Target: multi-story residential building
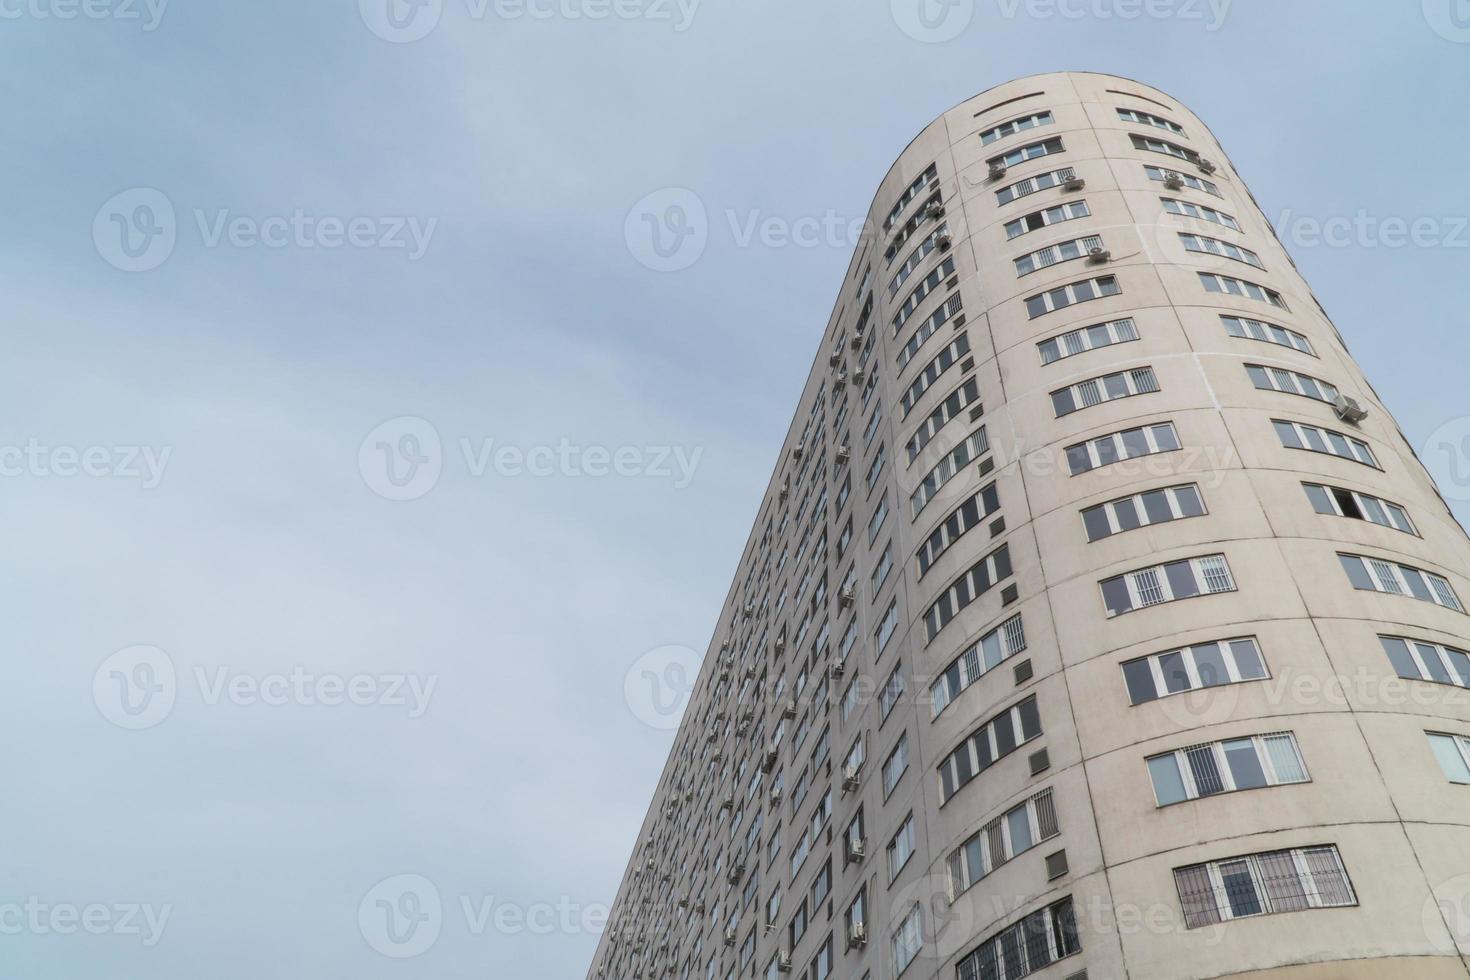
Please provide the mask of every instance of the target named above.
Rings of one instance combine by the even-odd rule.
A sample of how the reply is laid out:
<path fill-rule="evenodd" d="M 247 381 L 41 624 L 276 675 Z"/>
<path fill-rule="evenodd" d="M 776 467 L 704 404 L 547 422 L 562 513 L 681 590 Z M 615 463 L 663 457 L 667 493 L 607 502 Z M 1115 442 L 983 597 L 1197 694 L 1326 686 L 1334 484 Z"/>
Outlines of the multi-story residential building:
<path fill-rule="evenodd" d="M 917 136 L 884 180 L 829 324 L 589 976 L 605 980 L 1121 978 L 1465 978 L 1470 882 L 1470 542 L 1203 121 L 1165 93 L 1122 77 L 1070 72 L 1015 80 L 952 109 Z"/>

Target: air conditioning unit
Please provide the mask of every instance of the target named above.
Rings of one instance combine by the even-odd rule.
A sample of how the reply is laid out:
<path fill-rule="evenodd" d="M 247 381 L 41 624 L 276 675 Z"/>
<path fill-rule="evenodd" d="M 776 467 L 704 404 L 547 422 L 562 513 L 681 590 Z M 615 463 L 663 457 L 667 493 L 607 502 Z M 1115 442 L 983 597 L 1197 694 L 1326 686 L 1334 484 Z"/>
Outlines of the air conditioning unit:
<path fill-rule="evenodd" d="M 779 497 L 782 501 L 786 500 L 789 495 L 790 490 L 789 485 L 789 480 L 783 482 L 779 490 Z"/>
<path fill-rule="evenodd" d="M 723 653 L 720 662 L 721 666 L 727 669 L 733 667 L 735 663 L 735 657 L 733 653 Z M 728 642 L 722 644 L 721 649 L 723 651 L 728 650 Z M 747 611 L 752 604 L 747 603 Z"/>
<path fill-rule="evenodd" d="M 716 763 L 723 761 L 724 756 L 721 750 L 716 749 L 709 757 L 711 762 Z"/>
<path fill-rule="evenodd" d="M 1355 425 L 1367 417 L 1368 411 L 1355 399 L 1349 396 L 1339 394 L 1334 403 L 1334 411 L 1341 420 Z"/>
<path fill-rule="evenodd" d="M 831 664 L 830 671 L 832 678 L 837 679 L 842 677 L 845 671 L 845 661 L 841 660 L 836 660 Z"/>
<path fill-rule="evenodd" d="M 897 252 L 897 243 L 890 243 L 885 251 L 885 258 L 891 260 Z"/>
<path fill-rule="evenodd" d="M 860 783 L 860 771 L 857 766 L 849 765 L 844 767 L 843 776 L 843 787 L 844 791 L 848 791 L 857 789 Z"/>
<path fill-rule="evenodd" d="M 1074 173 L 1065 180 L 1063 186 L 1066 191 L 1079 191 L 1085 188 L 1086 183 L 1084 178 Z"/>
<path fill-rule="evenodd" d="M 724 945 L 728 947 L 733 947 L 737 941 L 737 931 L 735 927 L 727 927 L 724 933 Z"/>
<path fill-rule="evenodd" d="M 744 606 L 744 613 L 748 616 L 754 613 L 756 607 L 754 601 L 747 601 Z"/>
<path fill-rule="evenodd" d="M 781 787 L 773 787 L 769 794 L 769 802 L 771 806 L 779 806 L 783 797 L 783 791 Z"/>
<path fill-rule="evenodd" d="M 835 366 L 840 361 L 841 355 L 840 351 L 834 350 L 829 355 L 829 366 Z"/>
<path fill-rule="evenodd" d="M 1089 249 L 1088 258 L 1089 262 L 1093 264 L 1103 264 L 1111 260 L 1111 254 L 1109 250 L 1100 246 L 1095 246 Z"/>
<path fill-rule="evenodd" d="M 949 250 L 953 244 L 953 237 L 949 232 L 945 232 L 937 236 L 936 241 L 937 247 L 942 251 Z"/>
<path fill-rule="evenodd" d="M 706 913 L 707 909 L 707 904 L 702 900 L 695 903 L 693 911 L 698 915 L 702 915 Z"/>
<path fill-rule="evenodd" d="M 782 717 L 789 719 L 796 717 L 797 708 L 797 704 L 794 698 L 788 698 L 784 703 L 782 707 Z"/>
<path fill-rule="evenodd" d="M 850 606 L 855 602 L 856 594 L 855 586 L 846 586 L 841 590 L 839 598 L 840 603 L 844 606 Z"/>
<path fill-rule="evenodd" d="M 734 800 L 733 796 L 726 796 L 721 801 L 719 809 L 722 810 L 732 810 L 734 805 Z"/>
<path fill-rule="evenodd" d="M 851 451 L 849 446 L 845 445 L 840 445 L 836 451 L 835 456 L 836 462 L 840 464 L 848 461 L 851 457 Z"/>
<path fill-rule="evenodd" d="M 680 897 L 677 902 L 678 909 L 684 910 L 688 909 L 690 903 L 688 897 Z"/>
<path fill-rule="evenodd" d="M 753 680 L 757 673 L 755 665 L 751 665 L 746 667 L 743 673 L 743 678 L 746 680 Z"/>
<path fill-rule="evenodd" d="M 774 767 L 778 759 L 778 752 L 774 749 L 768 749 L 765 753 L 761 761 L 760 769 L 762 773 L 769 773 Z"/>
<path fill-rule="evenodd" d="M 841 388 L 845 387 L 848 381 L 848 375 L 846 371 L 840 371 L 834 380 L 833 385 L 834 389 L 840 390 Z"/>
<path fill-rule="evenodd" d="M 784 951 L 780 951 L 777 955 L 777 959 L 776 963 L 778 971 L 783 972 L 791 972 L 792 968 L 792 964 L 791 953 Z"/>
<path fill-rule="evenodd" d="M 1217 168 L 1216 164 L 1209 159 L 1201 158 L 1198 162 L 1198 166 L 1200 170 L 1207 174 L 1212 174 L 1216 172 Z"/>
<path fill-rule="evenodd" d="M 937 201 L 929 204 L 925 210 L 925 217 L 931 220 L 937 220 L 943 217 L 946 212 L 943 204 Z"/>
<path fill-rule="evenodd" d="M 784 651 L 786 643 L 784 637 L 778 637 L 775 641 L 773 646 L 776 654 L 780 654 Z"/>
<path fill-rule="evenodd" d="M 1168 171 L 1164 173 L 1164 183 L 1167 188 L 1173 190 L 1180 190 L 1185 186 L 1182 175 L 1173 171 Z"/>
<path fill-rule="evenodd" d="M 862 334 L 857 334 L 850 339 L 850 346 L 854 351 L 860 348 L 862 344 Z"/>
<path fill-rule="evenodd" d="M 850 947 L 862 947 L 866 946 L 867 940 L 865 923 L 860 921 L 851 923 L 848 930 L 848 943 Z"/>
<path fill-rule="evenodd" d="M 994 179 L 1004 177 L 1007 172 L 1007 165 L 1002 161 L 997 160 L 989 163 L 989 178 Z"/>
<path fill-rule="evenodd" d="M 864 859 L 866 851 L 865 841 L 862 837 L 857 839 L 848 839 L 846 849 L 846 856 L 851 861 L 860 861 Z"/>
<path fill-rule="evenodd" d="M 651 872 L 656 869 L 656 862 L 654 858 L 649 858 L 646 862 L 646 869 Z"/>
<path fill-rule="evenodd" d="M 804 455 L 805 450 L 804 443 L 798 443 L 792 450 L 792 454 L 794 458 L 799 459 Z"/>

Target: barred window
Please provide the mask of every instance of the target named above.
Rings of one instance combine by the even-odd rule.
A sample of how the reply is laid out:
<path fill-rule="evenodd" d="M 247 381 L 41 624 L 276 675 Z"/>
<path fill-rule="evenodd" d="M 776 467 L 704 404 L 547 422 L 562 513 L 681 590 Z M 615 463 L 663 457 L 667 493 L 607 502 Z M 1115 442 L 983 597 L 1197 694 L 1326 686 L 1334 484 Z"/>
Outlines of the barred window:
<path fill-rule="evenodd" d="M 1086 200 L 1079 200 L 1035 211 L 1006 223 L 1005 228 L 1007 239 L 1013 239 L 1029 232 L 1066 221 L 1090 216 L 1090 210 Z"/>
<path fill-rule="evenodd" d="M 1264 271 L 1265 267 L 1257 253 L 1231 243 L 1204 236 L 1180 232 L 1179 239 L 1187 251 L 1215 255 L 1246 263 Z"/>
<path fill-rule="evenodd" d="M 1030 319 L 1080 303 L 1122 293 L 1115 276 L 1110 275 L 1078 281 L 1025 298 L 1025 303 Z"/>
<path fill-rule="evenodd" d="M 1355 589 L 1409 597 L 1428 602 L 1463 613 L 1463 606 L 1447 580 L 1440 575 L 1394 561 L 1339 552 L 1340 561 Z"/>
<path fill-rule="evenodd" d="M 1025 130 L 1052 124 L 1053 120 L 1052 114 L 1049 110 L 1010 120 L 984 131 L 980 134 L 982 145 L 988 145 L 1000 139 Z"/>
<path fill-rule="evenodd" d="M 952 479 L 970 463 L 989 452 L 989 446 L 985 427 L 982 425 L 935 465 L 920 482 L 911 497 L 911 518 L 916 518 L 932 498 Z"/>
<path fill-rule="evenodd" d="M 1254 386 L 1262 390 L 1271 390 L 1304 396 L 1331 404 L 1335 402 L 1339 393 L 1337 388 L 1329 383 L 1295 371 L 1271 366 L 1247 363 L 1245 367 Z"/>
<path fill-rule="evenodd" d="M 1266 664 L 1256 640 L 1250 636 L 1197 644 L 1127 661 L 1121 665 L 1130 702 L 1137 705 L 1181 692 L 1262 679 L 1269 676 Z"/>
<path fill-rule="evenodd" d="M 939 245 L 939 241 L 941 237 L 948 234 L 947 224 L 942 224 L 922 241 L 899 268 L 890 282 L 888 290 L 890 297 L 896 294 L 903 283 Z"/>
<path fill-rule="evenodd" d="M 1027 275 L 1037 270 L 1088 256 L 1092 248 L 1104 248 L 1102 237 L 1094 235 L 1063 242 L 1040 249 L 1015 259 L 1014 264 L 1018 277 Z"/>
<path fill-rule="evenodd" d="M 1192 175 L 1168 170 L 1151 165 L 1145 165 L 1144 169 L 1147 177 L 1152 181 L 1163 182 L 1173 178 L 1179 180 L 1183 185 L 1192 189 L 1204 191 L 1218 197 L 1223 197 L 1219 187 L 1211 181 Z"/>
<path fill-rule="evenodd" d="M 1193 745 L 1147 758 L 1146 763 L 1159 806 L 1235 791 L 1309 781 L 1309 777 L 1293 733 L 1277 732 Z"/>
<path fill-rule="evenodd" d="M 1145 607 L 1202 595 L 1234 591 L 1236 587 L 1224 555 L 1210 555 L 1147 567 L 1104 580 L 1100 584 L 1108 616 L 1113 617 Z"/>
<path fill-rule="evenodd" d="M 955 293 L 948 298 L 943 305 L 921 323 L 897 355 L 897 364 L 900 371 L 904 368 L 927 340 L 947 321 L 957 316 L 962 310 L 962 301 L 959 293 Z M 877 376 L 875 371 L 873 378 Z"/>
<path fill-rule="evenodd" d="M 943 806 L 961 789 L 982 772 L 1020 746 L 1042 735 L 1037 698 L 1033 695 L 999 713 L 979 727 L 939 764 L 940 801 Z"/>
<path fill-rule="evenodd" d="M 1317 908 L 1357 905 L 1357 900 L 1335 844 L 1251 854 L 1175 869 L 1174 874 L 1187 928 L 1196 928 L 1238 918 Z"/>
<path fill-rule="evenodd" d="M 932 716 L 937 717 L 947 706 L 974 682 L 1007 659 L 1027 649 L 1021 614 L 1017 614 L 983 635 L 953 661 L 931 686 Z"/>
<path fill-rule="evenodd" d="M 903 192 L 891 210 L 884 223 L 885 232 L 889 230 L 908 205 L 932 182 L 937 181 L 937 163 L 931 163 Z"/>
<path fill-rule="evenodd" d="M 1051 789 L 1047 788 L 985 824 L 947 858 L 949 899 L 952 903 L 960 894 L 1010 860 L 1033 847 L 1060 834 Z"/>
<path fill-rule="evenodd" d="M 1241 231 L 1240 227 L 1236 219 L 1230 215 L 1210 207 L 1167 197 L 1161 197 L 1160 200 L 1166 212 L 1177 215 L 1186 216 L 1218 224 L 1236 231 Z"/>
<path fill-rule="evenodd" d="M 1146 526 L 1194 517 L 1203 516 L 1206 512 L 1198 486 L 1189 484 L 1138 493 L 1084 509 L 1081 513 L 1088 540 L 1097 541 L 1116 534 Z"/>
<path fill-rule="evenodd" d="M 1147 393 L 1154 393 L 1160 390 L 1152 368 L 1146 366 L 1089 379 L 1056 391 L 1050 395 L 1055 413 L 1059 418 L 1088 407 L 1110 401 Z"/>
<path fill-rule="evenodd" d="M 926 643 L 931 642 L 946 625 L 966 607 L 1001 581 L 1009 577 L 1013 572 L 1007 544 L 1003 545 L 983 558 L 955 580 L 926 611 L 923 618 L 926 632 Z"/>
<path fill-rule="evenodd" d="M 1043 365 L 1097 348 L 1139 340 L 1139 335 L 1135 322 L 1130 318 L 1123 318 L 1081 328 L 1041 341 L 1037 345 Z"/>
<path fill-rule="evenodd" d="M 1068 897 L 1027 915 L 1020 921 L 988 939 L 961 960 L 957 967 L 957 980 L 1018 980 L 1062 959 L 1080 952 L 1081 947 L 1074 915 L 1072 899 Z"/>
<path fill-rule="evenodd" d="M 1075 176 L 1074 168 L 1068 167 L 1054 171 L 1030 177 L 996 190 L 997 203 L 1003 205 L 1021 197 L 1064 184 Z"/>
<path fill-rule="evenodd" d="M 913 235 L 928 221 L 939 219 L 943 196 L 936 190 L 911 217 L 894 233 L 894 237 L 885 251 L 885 260 L 890 267 L 897 255 Z"/>
<path fill-rule="evenodd" d="M 1220 318 L 1228 334 L 1232 337 L 1255 340 L 1292 348 L 1305 354 L 1316 356 L 1315 352 L 1307 338 L 1300 333 L 1274 324 L 1249 318 L 1221 314 Z"/>

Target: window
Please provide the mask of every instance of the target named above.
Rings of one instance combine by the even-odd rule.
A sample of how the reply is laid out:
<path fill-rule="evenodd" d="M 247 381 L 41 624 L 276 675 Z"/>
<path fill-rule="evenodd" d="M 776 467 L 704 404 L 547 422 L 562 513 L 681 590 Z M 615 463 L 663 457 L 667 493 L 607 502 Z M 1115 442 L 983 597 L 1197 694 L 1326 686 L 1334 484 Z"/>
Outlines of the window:
<path fill-rule="evenodd" d="M 986 130 L 980 134 L 982 145 L 988 145 L 998 140 L 1032 128 L 1052 124 L 1053 118 L 1050 110 L 1037 113 L 1011 120 Z"/>
<path fill-rule="evenodd" d="M 813 909 L 819 909 L 830 893 L 831 885 L 831 867 L 829 859 L 814 877 L 811 889 Z"/>
<path fill-rule="evenodd" d="M 1281 309 L 1290 309 L 1280 293 L 1253 283 L 1226 276 L 1203 272 L 1197 273 L 1203 287 L 1209 292 L 1243 296 L 1259 301 L 1267 302 Z"/>
<path fill-rule="evenodd" d="M 1043 365 L 1094 349 L 1137 340 L 1139 336 L 1135 323 L 1131 318 L 1123 318 L 1073 330 L 1037 343 Z"/>
<path fill-rule="evenodd" d="M 1160 200 L 1166 212 L 1177 215 L 1190 217 L 1218 224 L 1236 231 L 1241 231 L 1240 226 L 1234 217 L 1210 207 L 1167 197 L 1161 197 Z"/>
<path fill-rule="evenodd" d="M 1285 732 L 1258 736 L 1237 738 L 1191 746 L 1149 757 L 1146 762 L 1159 806 L 1235 791 L 1308 781 L 1308 775 L 1293 734 Z"/>
<path fill-rule="evenodd" d="M 1195 928 L 1237 918 L 1315 908 L 1356 905 L 1356 898 L 1335 845 L 1326 845 L 1246 855 L 1175 869 L 1174 874 L 1187 928 Z"/>
<path fill-rule="evenodd" d="M 891 794 L 907 768 L 908 764 L 908 750 L 906 732 L 899 737 L 895 746 L 883 764 L 882 772 L 883 792 L 885 799 Z"/>
<path fill-rule="evenodd" d="M 1145 165 L 1145 173 L 1150 180 L 1162 182 L 1172 176 L 1180 180 L 1183 185 L 1192 189 L 1204 191 L 1218 197 L 1224 197 L 1217 185 L 1208 180 L 1191 175 L 1174 172 L 1150 165 Z"/>
<path fill-rule="evenodd" d="M 946 625 L 966 607 L 1001 581 L 1010 576 L 1013 571 L 1007 545 L 1003 545 L 979 561 L 954 581 L 926 611 L 923 618 L 926 632 L 926 643 L 931 642 Z"/>
<path fill-rule="evenodd" d="M 1106 402 L 1141 394 L 1159 392 L 1159 387 L 1153 368 L 1146 366 L 1093 378 L 1052 392 L 1050 396 L 1056 416 L 1060 418 L 1082 409 Z"/>
<path fill-rule="evenodd" d="M 1327 454 L 1358 462 L 1379 469 L 1376 459 L 1368 445 L 1361 440 L 1338 432 L 1303 423 L 1272 419 L 1273 424 L 1284 447 Z"/>
<path fill-rule="evenodd" d="M 982 676 L 1010 657 L 1026 649 L 1026 641 L 1021 616 L 1017 614 L 983 635 L 952 662 L 931 686 L 931 697 L 934 717 L 938 716 L 956 697 Z"/>
<path fill-rule="evenodd" d="M 921 323 L 897 355 L 897 363 L 899 370 L 903 369 L 922 346 L 943 324 L 961 312 L 962 302 L 960 295 L 956 293 L 948 298 L 943 305 Z M 875 371 L 872 377 L 878 376 Z"/>
<path fill-rule="evenodd" d="M 891 554 L 891 542 L 884 549 L 876 566 L 870 578 L 871 595 L 875 600 L 893 565 Z"/>
<path fill-rule="evenodd" d="M 888 497 L 886 493 L 880 496 L 880 500 L 869 520 L 868 527 L 868 535 L 869 545 L 874 542 L 885 520 L 888 509 Z"/>
<path fill-rule="evenodd" d="M 1462 784 L 1470 784 L 1470 738 L 1464 736 L 1427 732 L 1427 736 L 1434 754 L 1446 776 L 1452 782 Z"/>
<path fill-rule="evenodd" d="M 1166 130 L 1176 135 L 1185 136 L 1184 129 L 1175 123 L 1166 119 L 1147 112 L 1119 107 L 1116 111 L 1120 119 L 1126 122 L 1138 123 L 1152 126 Z"/>
<path fill-rule="evenodd" d="M 854 741 L 843 761 L 843 772 L 860 772 L 866 760 L 866 740 L 861 734 Z"/>
<path fill-rule="evenodd" d="M 875 660 L 880 658 L 885 649 L 888 642 L 896 629 L 898 621 L 895 598 L 890 603 L 874 634 L 875 640 Z"/>
<path fill-rule="evenodd" d="M 937 220 L 938 216 L 935 212 L 942 203 L 942 196 L 937 190 L 928 197 L 917 211 L 897 231 L 885 252 L 885 262 L 891 265 L 896 256 L 910 239 L 926 221 Z M 864 315 L 869 311 L 865 306 Z M 862 332 L 860 324 L 857 332 Z"/>
<path fill-rule="evenodd" d="M 902 193 L 890 212 L 884 223 L 884 232 L 888 231 L 904 210 L 930 183 L 937 180 L 937 164 L 931 163 Z"/>
<path fill-rule="evenodd" d="M 1206 511 L 1198 487 L 1191 484 L 1143 492 L 1084 509 L 1081 513 L 1088 540 L 1097 541 L 1113 535 L 1141 527 L 1204 515 Z"/>
<path fill-rule="evenodd" d="M 1466 687 L 1470 687 L 1470 653 L 1431 642 L 1394 636 L 1379 636 L 1380 641 L 1399 677 Z"/>
<path fill-rule="evenodd" d="M 1325 515 L 1333 515 L 1367 521 L 1411 534 L 1417 533 L 1405 509 L 1399 505 L 1368 494 L 1343 488 L 1303 482 L 1304 488 L 1316 512 Z"/>
<path fill-rule="evenodd" d="M 1049 787 L 985 824 L 947 858 L 949 897 L 951 902 L 970 887 L 1010 860 L 1040 843 L 1060 834 L 1052 796 L 1052 791 Z"/>
<path fill-rule="evenodd" d="M 997 203 L 1003 205 L 1018 198 L 1046 189 L 1061 185 L 1075 176 L 1073 168 L 1068 167 L 1022 180 L 996 191 Z"/>
<path fill-rule="evenodd" d="M 899 701 L 905 690 L 905 682 L 901 672 L 901 668 L 896 667 L 880 692 L 879 700 L 880 708 L 880 718 L 885 721 Z"/>
<path fill-rule="evenodd" d="M 1181 446 L 1172 422 L 1157 424 L 1129 429 L 1099 437 L 1067 447 L 1066 452 L 1070 473 L 1075 475 L 1120 461 L 1143 456 L 1180 450 Z"/>
<path fill-rule="evenodd" d="M 1244 366 L 1253 384 L 1257 389 L 1270 390 L 1305 396 L 1331 404 L 1335 402 L 1338 396 L 1338 390 L 1333 385 L 1296 371 L 1249 363 Z"/>
<path fill-rule="evenodd" d="M 992 166 L 999 164 L 1009 167 L 1014 166 L 1026 161 L 1060 153 L 1065 151 L 1061 137 L 1054 137 L 1043 141 L 1034 142 L 988 159 L 987 163 Z"/>
<path fill-rule="evenodd" d="M 879 447 L 873 458 L 865 475 L 865 484 L 867 492 L 871 493 L 881 474 L 886 458 L 886 445 L 880 443 Z"/>
<path fill-rule="evenodd" d="M 1233 337 L 1256 340 L 1288 347 L 1309 355 L 1316 356 L 1311 344 L 1305 336 L 1297 332 L 1266 322 L 1238 316 L 1230 316 L 1221 314 L 1220 318 L 1228 334 Z"/>
<path fill-rule="evenodd" d="M 1209 237 L 1180 232 L 1179 239 L 1187 251 L 1215 255 L 1246 263 L 1262 270 L 1266 269 L 1257 253 L 1236 245 Z"/>
<path fill-rule="evenodd" d="M 1019 703 L 1002 711 L 979 727 L 942 761 L 938 767 L 941 805 L 945 804 L 962 788 L 983 771 L 1019 747 L 1042 734 L 1036 697 L 1032 695 Z"/>
<path fill-rule="evenodd" d="M 924 576 L 933 564 L 958 539 L 998 510 L 1000 506 L 996 484 L 992 482 L 964 501 L 939 524 L 918 551 L 917 560 L 920 579 Z"/>
<path fill-rule="evenodd" d="M 1029 914 L 1016 923 L 988 939 L 961 960 L 957 967 L 957 980 L 1018 980 L 1042 969 L 1051 964 L 1081 951 L 1072 900 L 1068 897 Z"/>
<path fill-rule="evenodd" d="M 790 947 L 794 948 L 805 934 L 808 924 L 808 908 L 804 895 L 788 925 L 788 938 Z"/>
<path fill-rule="evenodd" d="M 980 396 L 977 379 L 972 377 L 965 381 L 942 402 L 919 426 L 906 445 L 908 463 L 912 463 L 934 437 L 948 422 L 970 406 L 975 406 L 971 416 L 978 416 L 980 409 L 979 402 Z"/>
<path fill-rule="evenodd" d="M 1211 555 L 1153 566 L 1110 578 L 1100 583 L 1108 615 L 1112 617 L 1145 607 L 1200 595 L 1235 591 L 1235 584 L 1223 555 Z"/>
<path fill-rule="evenodd" d="M 852 946 L 859 930 L 866 932 L 866 886 L 863 886 L 849 905 L 844 915 L 845 930 L 848 946 Z"/>
<path fill-rule="evenodd" d="M 1030 319 L 1080 303 L 1120 294 L 1122 291 L 1115 276 L 1111 275 L 1082 280 L 1026 298 L 1025 303 Z"/>
<path fill-rule="evenodd" d="M 1440 575 L 1395 562 L 1371 557 L 1339 553 L 1339 558 L 1351 582 L 1356 589 L 1411 597 L 1461 612 L 1465 611 L 1448 581 Z"/>
<path fill-rule="evenodd" d="M 1014 264 L 1018 278 L 1032 272 L 1064 262 L 1086 257 L 1093 248 L 1104 248 L 1102 237 L 1098 236 L 1086 236 L 1042 248 L 1015 259 Z"/>
<path fill-rule="evenodd" d="M 951 256 L 933 270 L 915 286 L 913 290 L 893 317 L 892 324 L 893 335 L 896 337 L 906 323 L 926 297 L 936 290 L 943 281 L 955 272 L 955 261 Z"/>
<path fill-rule="evenodd" d="M 851 856 L 862 848 L 865 840 L 863 810 L 861 805 L 844 832 L 844 836 L 847 846 L 844 850 L 849 857 L 845 859 L 850 863 Z"/>
<path fill-rule="evenodd" d="M 1135 149 L 1166 154 L 1179 159 L 1183 159 L 1198 164 L 1201 158 L 1197 152 L 1168 141 L 1149 136 L 1130 134 L 1130 138 Z"/>
<path fill-rule="evenodd" d="M 878 430 L 882 420 L 882 405 L 880 401 L 874 408 L 864 428 L 863 437 L 864 447 L 868 446 Z M 839 495 L 838 511 L 845 501 L 845 497 Z"/>
<path fill-rule="evenodd" d="M 971 352 L 967 333 L 961 333 L 926 365 L 915 378 L 901 398 L 901 418 L 906 418 L 918 400 L 941 375 Z"/>
<path fill-rule="evenodd" d="M 824 980 L 831 976 L 833 959 L 832 940 L 830 934 L 822 945 L 811 963 L 806 975 L 806 980 Z"/>
<path fill-rule="evenodd" d="M 901 974 L 916 957 L 922 944 L 921 906 L 916 904 L 892 936 L 891 945 L 896 974 Z"/>
<path fill-rule="evenodd" d="M 895 880 L 915 851 L 915 830 L 913 816 L 911 812 L 905 819 L 899 830 L 887 846 L 888 879 L 890 883 Z"/>
<path fill-rule="evenodd" d="M 989 452 L 989 447 L 985 427 L 981 426 L 947 455 L 929 471 L 911 496 L 911 517 L 916 518 L 937 492 L 970 463 Z"/>
<path fill-rule="evenodd" d="M 1085 200 L 1079 200 L 1035 211 L 1006 223 L 1005 228 L 1007 240 L 1013 239 L 1029 232 L 1066 221 L 1090 216 L 1090 210 Z"/>
<path fill-rule="evenodd" d="M 950 233 L 946 222 L 926 236 L 898 269 L 891 280 L 888 289 L 890 298 L 895 295 L 907 279 L 939 245 L 940 239 Z"/>

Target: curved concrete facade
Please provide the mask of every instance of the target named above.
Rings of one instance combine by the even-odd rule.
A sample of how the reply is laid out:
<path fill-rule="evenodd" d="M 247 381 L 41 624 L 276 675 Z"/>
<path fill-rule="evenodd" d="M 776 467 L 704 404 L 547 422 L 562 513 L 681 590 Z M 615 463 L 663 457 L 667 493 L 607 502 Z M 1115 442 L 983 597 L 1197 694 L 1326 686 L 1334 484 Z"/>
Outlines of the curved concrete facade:
<path fill-rule="evenodd" d="M 1065 72 L 1012 81 L 955 107 L 917 136 L 884 179 L 814 366 L 589 977 L 1108 977 L 1470 977 L 1470 793 L 1454 766 L 1469 757 L 1470 674 L 1466 537 L 1205 123 L 1165 93 L 1117 76 Z"/>

